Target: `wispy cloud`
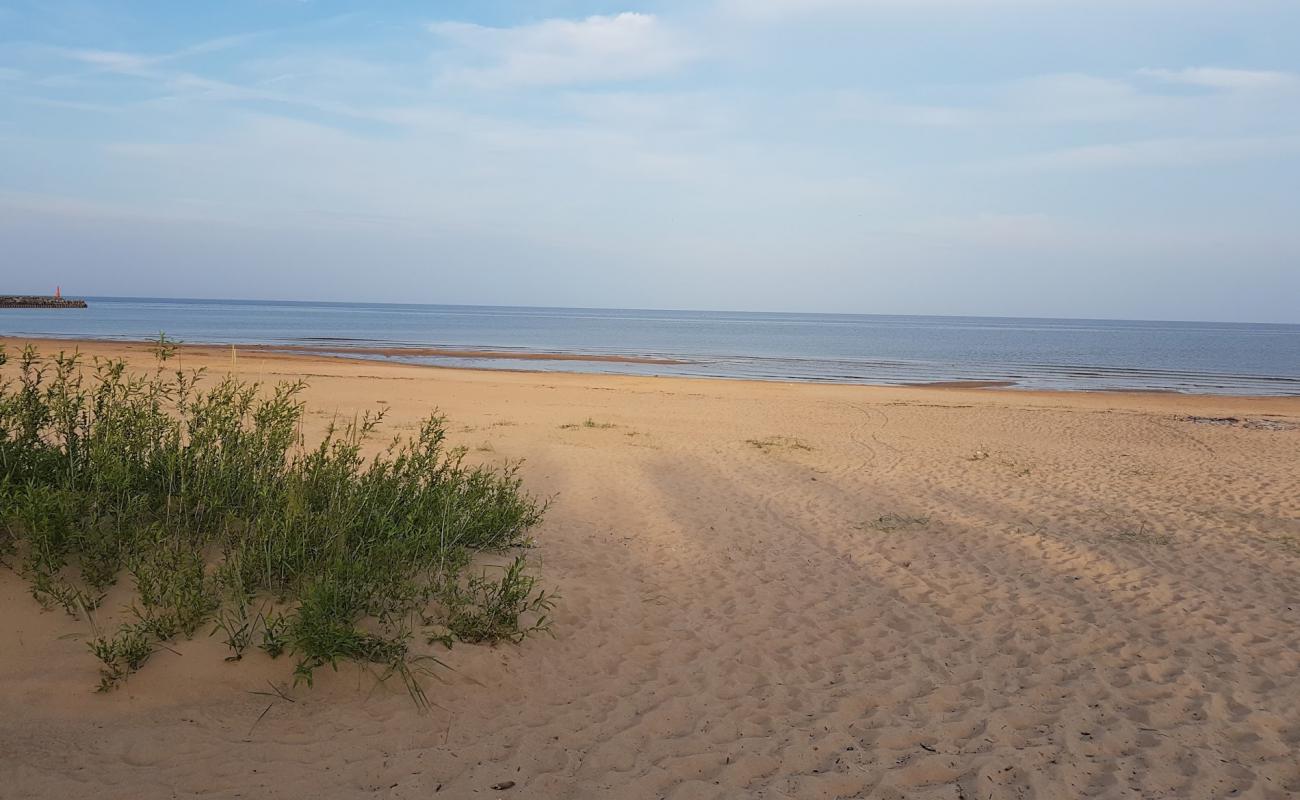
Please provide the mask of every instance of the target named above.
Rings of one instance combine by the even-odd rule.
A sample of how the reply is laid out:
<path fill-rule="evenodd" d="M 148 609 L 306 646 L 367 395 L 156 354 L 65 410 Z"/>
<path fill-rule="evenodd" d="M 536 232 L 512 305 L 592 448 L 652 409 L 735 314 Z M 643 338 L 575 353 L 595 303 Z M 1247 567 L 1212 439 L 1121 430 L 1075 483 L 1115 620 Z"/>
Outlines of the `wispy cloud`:
<path fill-rule="evenodd" d="M 343 82 L 338 70 L 349 71 L 355 77 L 362 62 L 343 61 L 344 67 L 332 64 L 328 57 L 306 59 L 298 68 L 313 73 L 314 81 L 293 84 L 298 75 L 288 72 L 272 72 L 270 68 L 285 65 L 276 61 L 252 60 L 241 66 L 245 78 L 252 73 L 253 80 L 209 76 L 202 68 L 186 69 L 176 62 L 188 57 L 233 47 L 262 34 L 246 34 L 210 40 L 169 52 L 158 54 L 110 50 L 44 47 L 42 51 L 59 59 L 93 67 L 90 74 L 45 76 L 39 80 L 39 86 L 65 89 L 102 87 L 90 79 L 106 74 L 135 81 L 153 94 L 135 98 L 125 104 L 90 103 L 53 97 L 20 96 L 23 102 L 91 111 L 118 111 L 128 105 L 137 109 L 167 107 L 183 101 L 213 107 L 223 104 L 272 104 L 299 111 L 374 122 L 386 122 L 378 111 L 336 99 L 336 89 Z"/>
<path fill-rule="evenodd" d="M 1253 121 L 1286 119 L 1294 107 L 1274 101 L 1270 93 L 1300 91 L 1300 76 L 1289 72 L 1204 68 L 1172 70 L 1145 69 L 1115 77 L 1073 73 L 1040 75 L 993 83 L 912 88 L 910 94 L 898 96 L 852 90 L 833 93 L 827 107 L 831 115 L 850 120 L 918 128 L 1039 127 L 1143 123 L 1171 130 L 1191 125 L 1240 124 L 1245 131 Z M 916 97 L 938 96 L 934 102 L 916 102 Z M 1210 90 L 1201 92 L 1179 90 L 1185 85 Z"/>
<path fill-rule="evenodd" d="M 97 49 L 50 48 L 54 54 L 70 60 L 112 72 L 135 74 L 152 67 L 191 57 L 238 47 L 268 34 L 264 32 L 251 32 L 236 35 L 213 38 L 169 52 L 154 54 Z"/>
<path fill-rule="evenodd" d="M 131 74 L 136 73 L 159 61 L 160 57 L 151 57 L 133 53 L 114 51 L 87 49 L 61 50 L 59 54 L 77 62 L 111 71 Z"/>
<path fill-rule="evenodd" d="M 1251 137 L 1216 139 L 1172 138 L 1092 145 L 1054 150 L 994 161 L 981 165 L 981 169 L 994 172 L 1019 171 L 1115 169 L 1124 168 L 1178 168 L 1261 159 L 1273 159 L 1300 155 L 1300 136 Z"/>
<path fill-rule="evenodd" d="M 1167 97 L 1142 92 L 1125 81 L 1077 73 L 1065 73 L 1030 77 L 992 84 L 940 88 L 943 94 L 959 96 L 959 101 L 927 103 L 910 102 L 906 99 L 851 91 L 838 93 L 834 99 L 833 112 L 846 118 L 906 126 L 945 128 L 1017 125 L 1052 125 L 1113 121 L 1146 117 L 1168 109 Z"/>
<path fill-rule="evenodd" d="M 555 19 L 505 29 L 460 22 L 436 22 L 429 25 L 429 30 L 471 59 L 487 62 L 481 66 L 452 65 L 443 75 L 447 80 L 482 87 L 537 86 L 599 83 L 646 78 L 670 72 L 699 56 L 684 40 L 682 35 L 654 15 L 628 12 L 610 16 L 592 16 L 579 20 Z"/>
<path fill-rule="evenodd" d="M 950 12 L 968 12 L 981 13 L 992 8 L 1049 8 L 1054 5 L 1079 5 L 1078 0 L 720 0 L 719 7 L 727 15 L 742 19 L 774 21 L 802 16 L 880 12 L 900 12 L 929 13 L 941 8 Z M 1098 0 L 1090 0 L 1095 4 Z"/>
<path fill-rule="evenodd" d="M 1196 67 L 1179 69 L 1142 69 L 1137 72 L 1141 76 L 1166 83 L 1187 85 L 1211 89 L 1232 90 L 1259 90 L 1300 87 L 1300 75 L 1281 71 L 1236 69 L 1212 67 Z"/>

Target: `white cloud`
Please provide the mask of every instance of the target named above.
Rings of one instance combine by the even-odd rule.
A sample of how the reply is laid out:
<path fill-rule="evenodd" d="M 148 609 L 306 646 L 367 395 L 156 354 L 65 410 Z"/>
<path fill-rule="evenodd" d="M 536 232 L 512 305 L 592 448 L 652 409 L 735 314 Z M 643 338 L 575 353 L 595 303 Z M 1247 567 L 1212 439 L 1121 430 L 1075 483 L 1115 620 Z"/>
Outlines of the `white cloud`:
<path fill-rule="evenodd" d="M 1235 90 L 1264 90 L 1300 86 L 1300 76 L 1288 72 L 1207 67 L 1176 69 L 1143 69 L 1138 71 L 1138 75 L 1167 83 L 1180 84 L 1212 89 Z"/>
<path fill-rule="evenodd" d="M 496 28 L 467 23 L 441 22 L 429 24 L 430 31 L 464 51 L 487 62 L 485 66 L 457 66 L 444 73 L 447 80 L 485 87 L 535 86 L 597 83 L 645 78 L 670 72 L 698 57 L 696 51 L 683 41 L 681 35 L 653 15 L 627 12 L 611 16 L 591 16 L 581 20 L 550 19 L 538 23 L 510 28 Z"/>
<path fill-rule="evenodd" d="M 145 69 L 158 59 L 132 53 L 102 50 L 84 49 L 82 50 L 67 50 L 60 53 L 69 59 L 113 72 L 134 73 Z"/>
<path fill-rule="evenodd" d="M 163 63 L 238 47 L 266 35 L 260 32 L 242 34 L 213 38 L 170 52 L 154 55 L 110 50 L 92 49 L 51 48 L 52 52 L 67 59 L 113 72 L 132 74 Z"/>

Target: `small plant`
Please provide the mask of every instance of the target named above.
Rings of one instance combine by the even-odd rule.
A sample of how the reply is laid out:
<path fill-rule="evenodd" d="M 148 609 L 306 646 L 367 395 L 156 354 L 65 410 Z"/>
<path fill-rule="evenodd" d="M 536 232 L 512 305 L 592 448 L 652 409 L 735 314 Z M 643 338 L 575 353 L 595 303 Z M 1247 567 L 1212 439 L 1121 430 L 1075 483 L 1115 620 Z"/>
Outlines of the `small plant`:
<path fill-rule="evenodd" d="M 249 618 L 248 607 L 245 599 L 240 597 L 233 610 L 222 609 L 217 612 L 215 619 L 215 626 L 209 636 L 223 633 L 225 642 L 233 653 L 224 660 L 229 662 L 242 660 L 244 653 L 251 644 L 256 624 L 261 617 Z"/>
<path fill-rule="evenodd" d="M 105 596 L 103 592 L 90 593 L 84 588 L 57 582 L 49 573 L 37 573 L 32 576 L 31 592 L 34 598 L 47 608 L 53 603 L 58 605 L 74 618 L 84 611 L 92 611 L 98 609 Z"/>
<path fill-rule="evenodd" d="M 273 659 L 283 654 L 289 645 L 288 636 L 289 620 L 284 615 L 274 612 L 269 614 L 263 613 L 259 615 L 262 638 L 259 647 Z"/>
<path fill-rule="evenodd" d="M 914 530 L 927 527 L 931 519 L 927 516 L 914 516 L 895 514 L 886 514 L 867 523 L 864 527 L 884 532 L 894 532 L 904 530 Z"/>
<path fill-rule="evenodd" d="M 141 625 L 123 625 L 115 636 L 108 638 L 97 634 L 88 644 L 93 654 L 101 661 L 100 674 L 100 682 L 97 691 L 106 692 L 116 687 L 127 677 L 140 669 L 154 653 L 153 636 Z"/>
<path fill-rule="evenodd" d="M 746 443 L 765 453 L 775 450 L 791 450 L 812 451 L 813 448 L 801 440 L 793 437 L 781 436 L 770 436 L 762 439 L 747 439 Z"/>
<path fill-rule="evenodd" d="M 611 429 L 617 427 L 617 424 L 606 422 L 598 422 L 589 416 L 582 423 L 573 423 L 563 424 L 558 427 L 565 430 L 581 428 L 594 429 Z"/>
<path fill-rule="evenodd" d="M 546 613 L 554 607 L 555 596 L 544 591 L 537 592 L 535 577 L 524 573 L 525 561 L 522 556 L 516 558 L 505 570 L 499 580 L 491 580 L 486 573 L 472 575 L 464 582 L 451 583 L 444 589 L 441 598 L 445 611 L 444 625 L 449 635 L 431 637 L 431 641 L 476 643 L 519 642 L 530 634 L 550 631 L 550 621 Z M 520 619 L 527 614 L 540 615 L 530 624 L 520 626 Z"/>
<path fill-rule="evenodd" d="M 168 339 L 164 332 L 160 332 L 158 338 L 151 343 L 150 350 L 154 355 L 158 362 L 162 363 L 167 361 L 174 357 L 179 343 L 173 340 Z"/>

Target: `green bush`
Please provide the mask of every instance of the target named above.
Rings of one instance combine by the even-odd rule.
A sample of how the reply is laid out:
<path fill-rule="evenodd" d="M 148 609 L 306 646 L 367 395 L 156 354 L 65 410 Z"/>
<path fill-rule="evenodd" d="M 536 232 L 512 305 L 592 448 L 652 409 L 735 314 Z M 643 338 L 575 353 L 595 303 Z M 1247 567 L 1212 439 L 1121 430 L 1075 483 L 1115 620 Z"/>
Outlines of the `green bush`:
<path fill-rule="evenodd" d="M 97 635 L 91 648 L 104 664 L 102 688 L 110 688 L 141 667 L 157 645 L 215 622 L 238 659 L 260 631 L 261 646 L 268 654 L 293 653 L 297 679 L 310 683 L 315 668 L 345 660 L 379 664 L 412 684 L 409 643 L 414 625 L 432 625 L 453 633 L 442 640 L 511 641 L 545 627 L 545 619 L 521 622 L 521 615 L 544 614 L 552 602 L 523 571 L 522 555 L 497 581 L 468 570 L 476 553 L 521 547 L 545 508 L 522 490 L 515 465 L 499 470 L 464 465 L 464 450 L 445 447 L 445 419 L 431 415 L 408 441 L 396 438 L 374 458 L 363 457 L 363 443 L 382 422 L 382 411 L 330 428 L 313 448 L 303 441 L 302 381 L 266 388 L 231 377 L 209 379 L 201 372 L 166 371 L 175 345 L 160 336 L 157 368 L 140 375 L 118 360 L 96 359 L 87 367 L 76 353 L 45 360 L 27 347 L 0 385 L 0 557 L 28 580 L 36 600 L 89 616 L 124 572 L 135 582 L 134 619 L 111 636 Z"/>

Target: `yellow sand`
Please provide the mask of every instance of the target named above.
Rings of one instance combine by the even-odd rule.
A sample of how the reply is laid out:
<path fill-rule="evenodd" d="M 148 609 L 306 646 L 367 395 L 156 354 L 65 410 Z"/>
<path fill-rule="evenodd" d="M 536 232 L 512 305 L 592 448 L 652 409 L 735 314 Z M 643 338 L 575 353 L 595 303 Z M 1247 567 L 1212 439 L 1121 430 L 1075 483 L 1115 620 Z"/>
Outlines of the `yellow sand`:
<path fill-rule="evenodd" d="M 268 680 L 285 686 L 292 665 L 256 654 L 235 665 L 223 663 L 224 645 L 202 636 L 158 655 L 114 695 L 92 694 L 97 668 L 85 645 L 87 626 L 60 612 L 41 612 L 16 574 L 0 573 L 0 797 L 211 797 L 846 798 L 1296 797 L 1300 783 L 1300 400 L 862 387 L 448 370 L 240 352 L 238 370 L 249 378 L 310 377 L 311 425 L 386 403 L 389 431 L 405 431 L 436 406 L 451 416 L 453 437 L 482 462 L 523 458 L 527 486 L 555 500 L 537 534 L 536 566 L 545 584 L 560 591 L 553 636 L 496 648 L 461 646 L 439 655 L 450 666 L 426 687 L 436 708 L 421 716 L 398 684 L 382 687 L 356 667 L 321 672 L 315 689 L 286 689 L 294 703 L 269 698 Z M 186 366 L 229 367 L 229 349 L 183 351 Z M 1265 420 L 1267 427 L 1194 423 L 1188 416 Z M 86 352 L 144 354 L 139 346 L 86 344 Z M 590 418 L 614 427 L 567 427 Z"/>

